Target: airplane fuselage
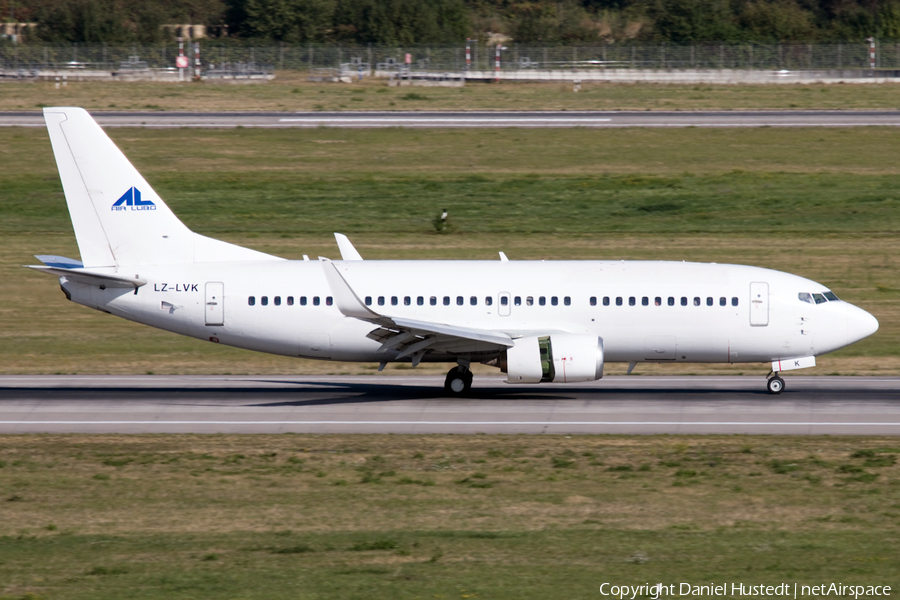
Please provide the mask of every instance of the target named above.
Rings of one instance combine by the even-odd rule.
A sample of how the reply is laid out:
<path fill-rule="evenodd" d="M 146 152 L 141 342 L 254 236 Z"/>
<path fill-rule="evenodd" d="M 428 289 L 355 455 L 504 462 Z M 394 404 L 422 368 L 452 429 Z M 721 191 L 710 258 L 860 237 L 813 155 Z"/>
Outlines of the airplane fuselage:
<path fill-rule="evenodd" d="M 843 301 L 803 302 L 799 294 L 820 294 L 828 289 L 812 280 L 781 272 L 749 266 L 671 262 L 597 261 L 350 261 L 338 263 L 347 268 L 346 279 L 359 297 L 380 314 L 507 333 L 513 338 L 551 332 L 591 334 L 603 339 L 605 362 L 764 362 L 822 355 L 859 340 L 878 328 L 870 314 Z M 320 261 L 213 263 L 142 267 L 134 275 L 148 281 L 137 292 L 68 282 L 62 285 L 73 301 L 138 322 L 207 341 L 275 354 L 334 360 L 379 362 L 396 358 L 398 350 L 379 351 L 382 342 L 365 337 L 378 326 L 343 315 L 336 307 Z M 473 362 L 486 362 L 497 356 L 497 349 L 474 343 L 467 354 Z M 424 361 L 454 361 L 462 352 L 442 353 L 437 347 L 424 357 Z"/>

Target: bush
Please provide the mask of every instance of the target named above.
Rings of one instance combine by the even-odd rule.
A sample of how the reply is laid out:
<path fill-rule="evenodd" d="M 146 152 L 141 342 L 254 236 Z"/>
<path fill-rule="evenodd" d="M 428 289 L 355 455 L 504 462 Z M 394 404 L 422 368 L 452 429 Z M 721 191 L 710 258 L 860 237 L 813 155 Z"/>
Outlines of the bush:
<path fill-rule="evenodd" d="M 302 543 L 294 546 L 283 548 L 276 549 L 272 550 L 272 554 L 298 554 L 314 552 L 313 548 L 307 544 Z"/>
<path fill-rule="evenodd" d="M 369 542 L 360 542 L 354 545 L 349 548 L 350 551 L 368 551 L 389 550 L 393 550 L 397 548 L 399 544 L 395 541 L 390 539 L 382 539 Z"/>
<path fill-rule="evenodd" d="M 797 463 L 784 460 L 776 460 L 769 461 L 769 466 L 772 471 L 777 474 L 786 474 L 798 470 L 799 466 Z"/>

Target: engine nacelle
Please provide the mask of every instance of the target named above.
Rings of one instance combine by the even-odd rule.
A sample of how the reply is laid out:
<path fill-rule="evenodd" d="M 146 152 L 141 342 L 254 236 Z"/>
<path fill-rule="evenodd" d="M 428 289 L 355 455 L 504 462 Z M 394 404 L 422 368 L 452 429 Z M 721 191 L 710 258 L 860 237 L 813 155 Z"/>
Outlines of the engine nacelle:
<path fill-rule="evenodd" d="M 515 339 L 515 346 L 506 350 L 504 367 L 508 377 L 506 383 L 530 383 L 549 382 L 564 383 L 594 381 L 602 378 L 604 361 L 603 340 L 595 335 L 583 334 L 558 333 L 546 336 Z"/>

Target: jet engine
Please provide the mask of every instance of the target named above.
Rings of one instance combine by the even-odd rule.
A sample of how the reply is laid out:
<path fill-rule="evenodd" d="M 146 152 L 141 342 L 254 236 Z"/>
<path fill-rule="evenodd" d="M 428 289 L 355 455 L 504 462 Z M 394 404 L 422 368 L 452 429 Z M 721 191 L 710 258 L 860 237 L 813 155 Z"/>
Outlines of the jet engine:
<path fill-rule="evenodd" d="M 563 333 L 557 333 L 546 336 L 515 339 L 515 346 L 507 349 L 501 360 L 501 371 L 508 373 L 507 383 L 528 383 L 549 382 L 564 383 L 593 381 L 602 378 L 604 361 L 603 340 L 595 335 Z"/>

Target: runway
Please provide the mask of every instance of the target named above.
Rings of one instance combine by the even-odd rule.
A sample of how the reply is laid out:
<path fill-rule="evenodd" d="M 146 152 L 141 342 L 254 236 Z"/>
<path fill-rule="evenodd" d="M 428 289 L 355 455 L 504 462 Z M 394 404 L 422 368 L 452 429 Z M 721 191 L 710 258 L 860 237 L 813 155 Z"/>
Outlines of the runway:
<path fill-rule="evenodd" d="M 244 127 L 267 128 L 314 128 L 323 126 L 341 128 L 374 128 L 395 127 L 418 128 L 550 128 L 585 127 L 597 128 L 652 127 L 661 128 L 672 127 L 742 128 L 751 127 L 827 127 L 900 126 L 900 111 L 719 111 L 697 112 L 663 111 L 607 112 L 545 111 L 463 112 L 223 112 L 197 113 L 175 112 L 123 112 L 91 111 L 94 118 L 104 127 L 172 128 L 225 128 Z M 0 127 L 45 127 L 41 112 L 0 112 Z"/>
<path fill-rule="evenodd" d="M 662 377 L 618 376 L 583 385 L 509 386 L 499 377 L 477 377 L 471 396 L 462 400 L 443 397 L 442 377 L 423 376 L 1 376 L 0 381 L 0 433 L 346 433 L 663 434 L 765 434 L 900 435 L 900 378 L 788 376 L 786 391 L 778 397 L 765 393 L 763 377 Z"/>

